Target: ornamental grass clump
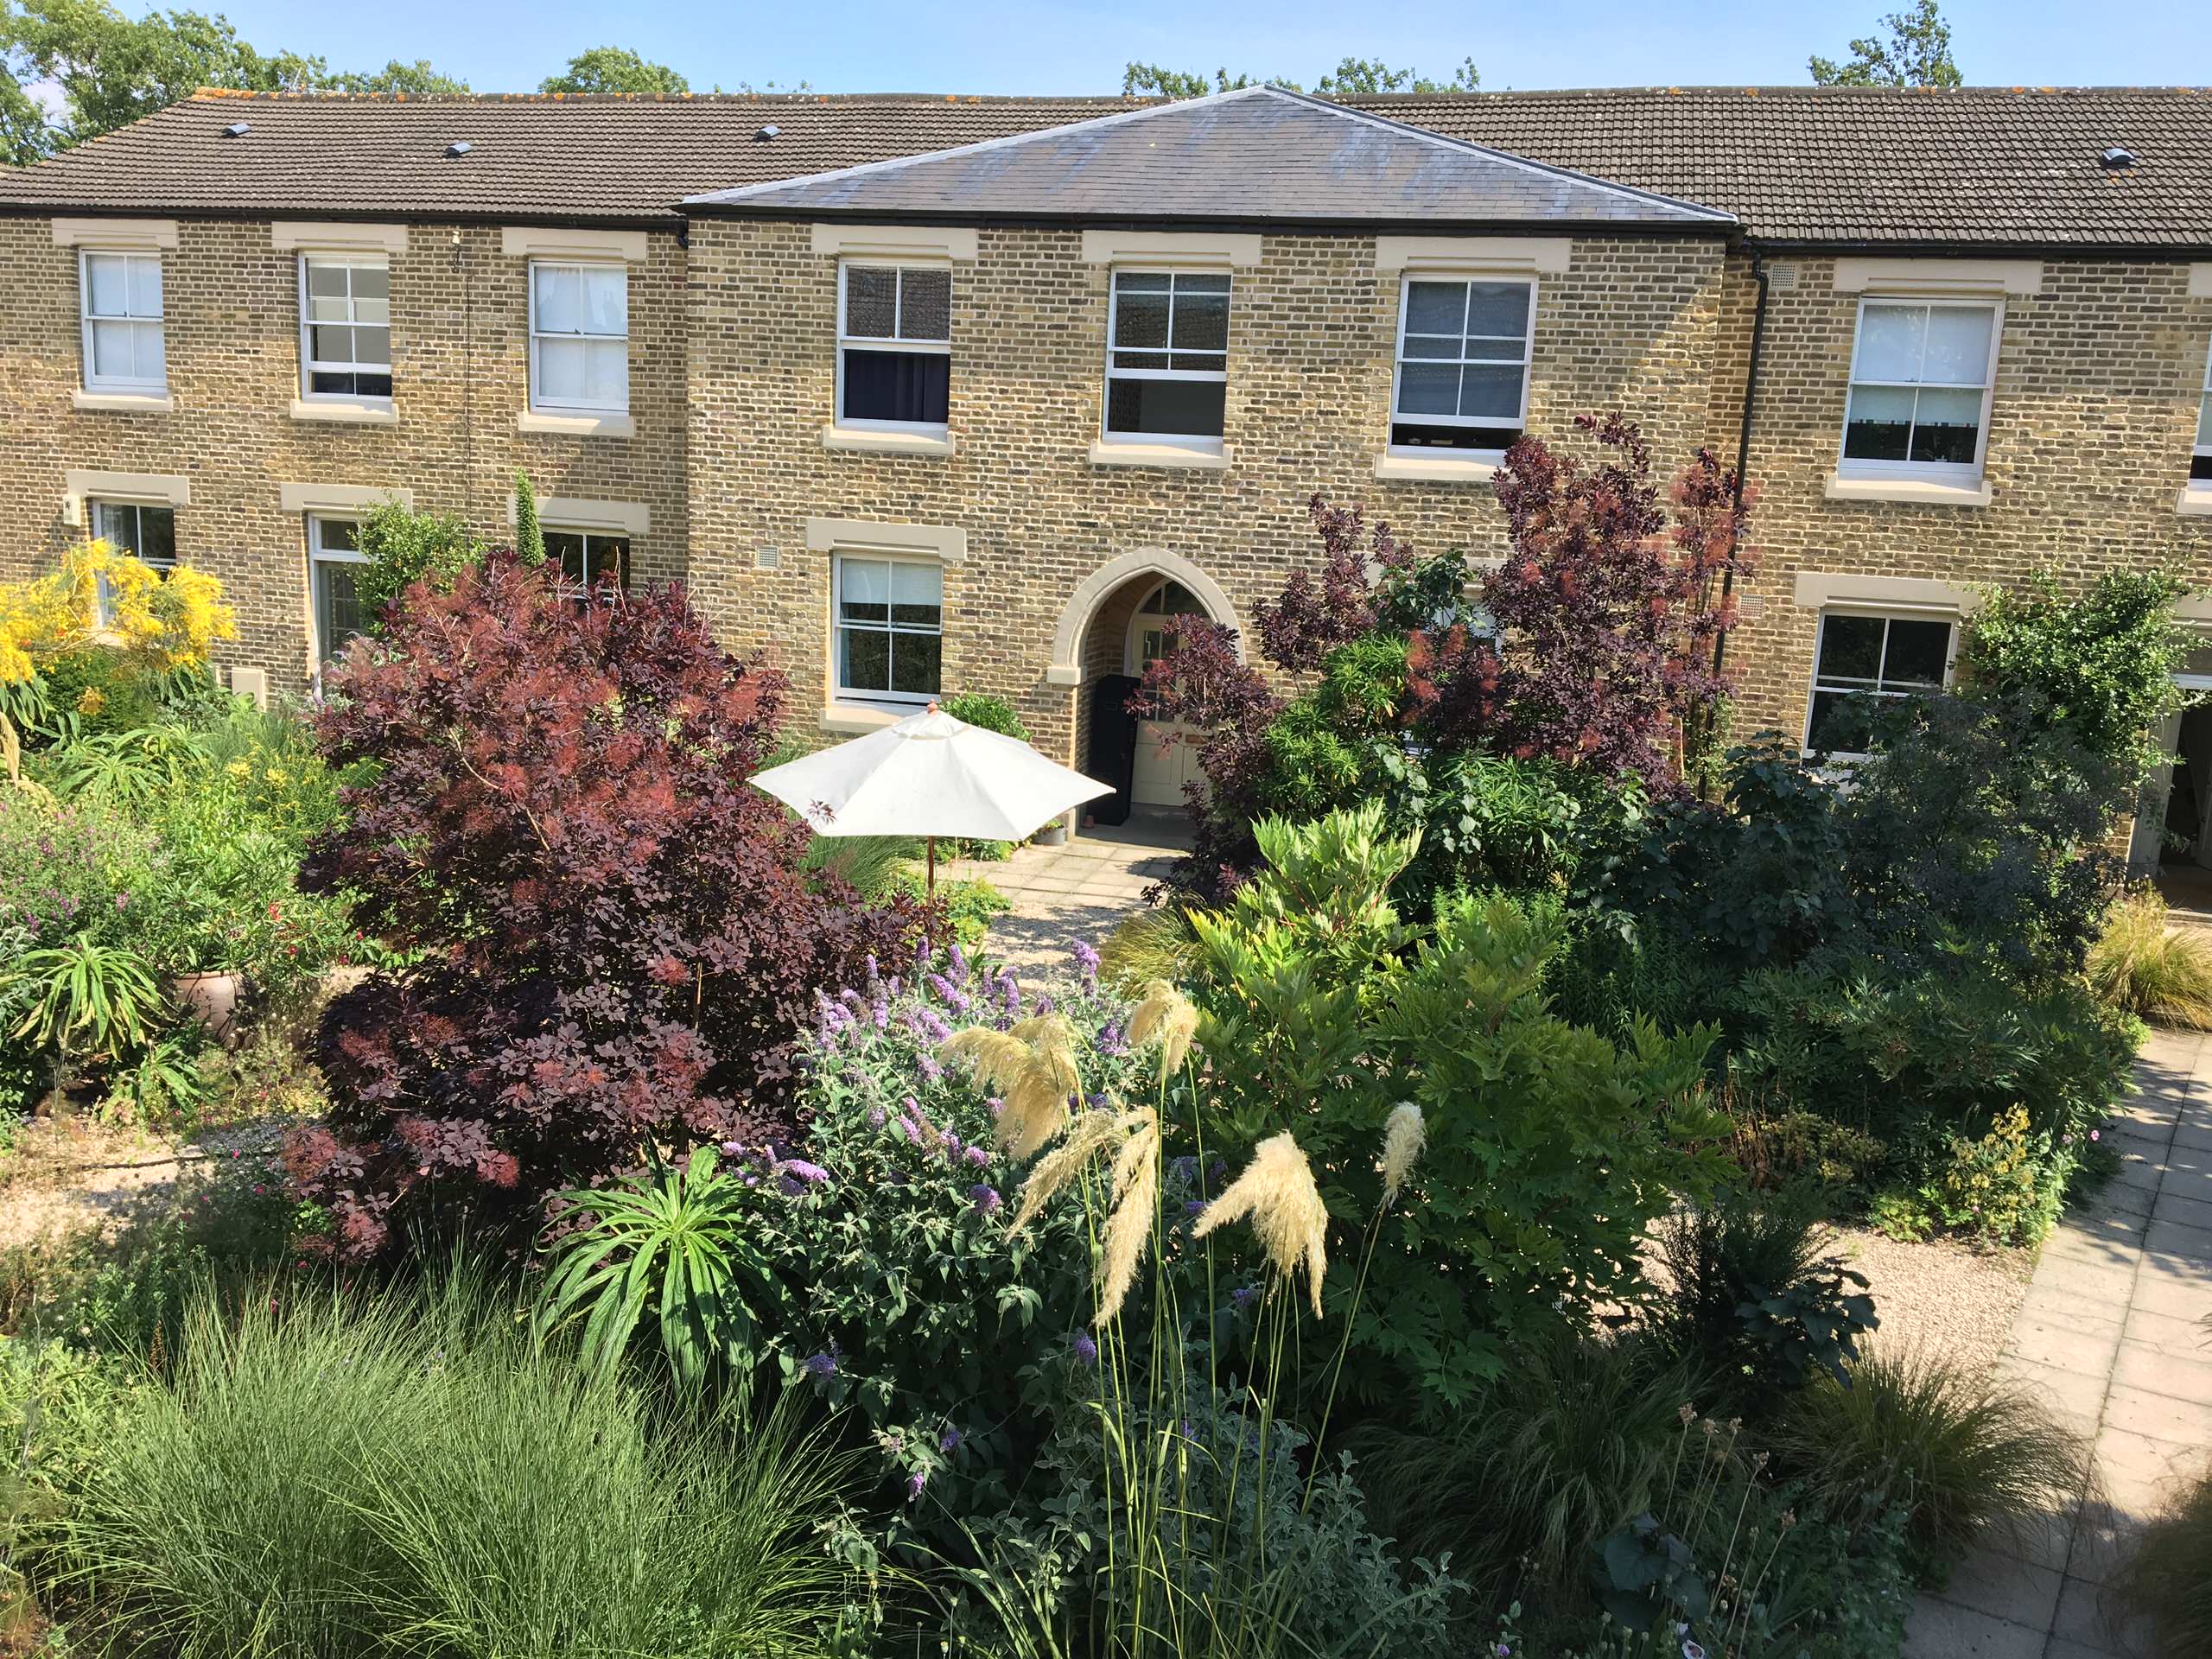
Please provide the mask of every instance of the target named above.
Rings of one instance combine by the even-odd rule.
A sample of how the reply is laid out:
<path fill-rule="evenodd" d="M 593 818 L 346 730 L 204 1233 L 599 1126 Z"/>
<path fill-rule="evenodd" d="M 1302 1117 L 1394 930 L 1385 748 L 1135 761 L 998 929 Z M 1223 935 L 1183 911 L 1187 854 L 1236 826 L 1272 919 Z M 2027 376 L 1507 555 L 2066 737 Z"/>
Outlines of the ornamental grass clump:
<path fill-rule="evenodd" d="M 2089 949 L 2086 971 L 2092 989 L 2109 1006 L 2145 1019 L 2195 1030 L 2212 1029 L 2212 938 L 2196 928 L 2175 928 L 2168 906 L 2155 891 L 2145 889 L 2112 907 L 2105 931 Z"/>

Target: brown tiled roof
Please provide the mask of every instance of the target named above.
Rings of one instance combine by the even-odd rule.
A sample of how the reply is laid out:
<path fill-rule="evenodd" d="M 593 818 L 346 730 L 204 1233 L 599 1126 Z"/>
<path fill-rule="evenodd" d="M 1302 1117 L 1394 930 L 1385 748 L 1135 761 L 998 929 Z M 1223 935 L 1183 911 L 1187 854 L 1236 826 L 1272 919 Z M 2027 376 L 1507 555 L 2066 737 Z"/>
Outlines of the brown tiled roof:
<path fill-rule="evenodd" d="M 988 140 L 945 153 L 869 163 L 806 179 L 741 187 L 694 199 L 694 206 L 721 211 L 833 216 L 1220 222 L 1251 224 L 1642 227 L 1728 234 L 1734 220 L 1724 213 L 1529 161 L 1322 99 L 1270 86 L 1250 86 L 1187 101 L 1143 107 L 1051 130 Z"/>
<path fill-rule="evenodd" d="M 685 197 L 734 185 L 791 177 L 1058 125 L 1136 106 L 1122 98 L 1012 99 L 711 95 L 691 98 L 495 96 L 411 99 L 354 95 L 220 94 L 206 92 L 20 172 L 0 168 L 0 204 L 58 211 L 343 217 L 526 219 L 673 225 Z M 232 139 L 223 130 L 242 120 L 250 130 Z M 446 154 L 454 140 L 470 143 L 465 156 Z"/>
<path fill-rule="evenodd" d="M 1404 95 L 1354 100 L 1396 118 L 1536 159 L 1732 210 L 1752 236 L 1776 241 L 1986 245 L 2212 248 L 2212 89 L 1962 89 L 1955 91 L 1793 87 L 1595 90 L 1424 97 Z M 2133 152 L 2137 166 L 2110 173 L 2098 161 L 2113 145 Z"/>
<path fill-rule="evenodd" d="M 1882 246 L 2212 249 L 2212 92 L 2177 89 L 1974 89 L 1939 92 L 1796 88 L 1618 89 L 1361 99 L 1357 106 L 1530 159 L 1736 213 L 1761 238 Z M 1127 99 L 951 99 L 919 96 L 427 99 L 204 94 L 27 170 L 0 169 L 0 210 L 672 222 L 687 197 L 982 142 L 1137 107 Z M 2134 168 L 2107 173 L 2097 158 L 2114 144 L 2134 153 Z M 232 140 L 221 130 L 243 119 L 251 130 Z M 455 138 L 473 146 L 461 158 L 444 153 Z"/>

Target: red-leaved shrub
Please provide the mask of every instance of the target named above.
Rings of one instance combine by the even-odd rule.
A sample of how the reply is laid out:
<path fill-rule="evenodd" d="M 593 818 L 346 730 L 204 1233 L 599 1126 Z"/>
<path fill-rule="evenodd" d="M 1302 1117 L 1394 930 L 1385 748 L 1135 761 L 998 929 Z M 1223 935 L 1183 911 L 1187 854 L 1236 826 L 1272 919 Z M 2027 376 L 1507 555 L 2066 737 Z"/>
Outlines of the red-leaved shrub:
<path fill-rule="evenodd" d="M 638 1164 L 645 1144 L 763 1139 L 785 1127 L 796 1035 L 817 985 L 847 983 L 868 956 L 910 949 L 919 916 L 909 905 L 875 908 L 800 867 L 809 833 L 747 780 L 771 747 L 788 688 L 780 673 L 721 652 L 678 588 L 658 587 L 615 603 L 579 603 L 500 551 L 442 594 L 420 583 L 387 612 L 383 640 L 358 642 L 332 675 L 317 733 L 333 765 L 372 768 L 346 795 L 348 822 L 310 847 L 302 885 L 364 894 L 357 916 L 365 929 L 417 958 L 404 969 L 377 973 L 333 1001 L 321 1026 L 321 1056 L 334 1103 L 325 1125 L 295 1136 L 287 1160 L 302 1192 L 332 1212 L 331 1249 L 349 1260 L 375 1255 L 403 1218 L 461 1213 L 495 1220 L 530 1210 L 556 1188 Z"/>

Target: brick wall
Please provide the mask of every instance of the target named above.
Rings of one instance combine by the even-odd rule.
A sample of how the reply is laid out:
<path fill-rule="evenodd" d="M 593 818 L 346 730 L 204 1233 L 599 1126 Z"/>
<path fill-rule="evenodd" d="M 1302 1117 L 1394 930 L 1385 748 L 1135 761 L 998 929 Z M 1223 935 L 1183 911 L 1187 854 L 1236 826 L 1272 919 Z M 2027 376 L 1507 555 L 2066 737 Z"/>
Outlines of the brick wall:
<path fill-rule="evenodd" d="M 734 645 L 767 652 L 793 676 L 800 718 L 810 727 L 830 690 L 829 552 L 806 548 L 810 517 L 957 527 L 967 532 L 967 556 L 945 571 L 944 687 L 1009 697 L 1046 753 L 1075 757 L 1080 689 L 1046 683 L 1054 632 L 1080 582 L 1123 554 L 1164 548 L 1196 563 L 1224 588 L 1241 617 L 1315 553 L 1305 505 L 1313 492 L 1363 502 L 1423 546 L 1500 547 L 1500 518 L 1484 483 L 1379 482 L 1374 466 L 1385 444 L 1400 281 L 1376 270 L 1371 238 L 1267 236 L 1260 265 L 1234 271 L 1225 435 L 1234 461 L 1224 472 L 1092 466 L 1087 454 L 1101 427 L 1109 270 L 1084 262 L 1075 231 L 985 228 L 976 260 L 955 265 L 949 456 L 899 456 L 826 450 L 821 430 L 833 417 L 836 258 L 816 253 L 806 225 L 710 219 L 695 222 L 691 237 L 690 512 L 697 588 L 720 632 Z M 1703 438 L 1721 287 L 1721 250 L 1711 242 L 1578 242 L 1568 273 L 1541 281 L 1531 378 L 1529 429 L 1571 442 L 1574 412 L 1618 404 L 1637 410 L 1670 469 Z"/>
<path fill-rule="evenodd" d="M 525 468 L 540 494 L 645 505 L 651 531 L 633 543 L 635 568 L 645 576 L 684 574 L 683 254 L 672 234 L 650 237 L 647 259 L 630 267 L 631 404 L 638 435 L 630 440 L 520 434 L 515 422 L 527 398 L 527 260 L 503 255 L 498 228 L 410 225 L 405 252 L 391 257 L 395 425 L 341 425 L 290 418 L 299 378 L 297 254 L 276 250 L 268 222 L 181 221 L 175 250 L 162 253 L 166 351 L 174 412 L 156 414 L 73 410 L 70 392 L 80 384 L 77 251 L 56 245 L 49 219 L 3 218 L 0 229 L 0 574 L 41 569 L 83 531 L 63 523 L 65 473 L 76 468 L 187 477 L 192 499 L 175 517 L 180 555 L 220 577 L 239 615 L 241 637 L 227 658 L 268 669 L 271 688 L 299 688 L 310 672 L 304 518 L 281 510 L 280 484 L 310 482 L 411 488 L 417 509 L 461 512 L 485 536 L 505 538 L 513 470 Z"/>

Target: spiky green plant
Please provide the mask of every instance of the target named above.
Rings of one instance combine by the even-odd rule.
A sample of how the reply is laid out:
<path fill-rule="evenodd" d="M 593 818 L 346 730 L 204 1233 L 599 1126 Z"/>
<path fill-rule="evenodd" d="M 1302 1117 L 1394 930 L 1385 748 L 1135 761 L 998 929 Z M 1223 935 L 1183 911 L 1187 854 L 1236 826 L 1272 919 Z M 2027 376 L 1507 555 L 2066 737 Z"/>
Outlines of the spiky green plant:
<path fill-rule="evenodd" d="M 25 951 L 12 971 L 0 977 L 0 986 L 27 985 L 32 992 L 32 1006 L 11 1034 L 62 1052 L 109 1053 L 142 1038 L 160 997 L 150 969 L 138 952 L 79 938 L 67 944 Z"/>
<path fill-rule="evenodd" d="M 2168 906 L 2154 891 L 2145 889 L 2112 908 L 2105 931 L 2090 948 L 2086 971 L 2092 988 L 2108 1004 L 2145 1019 L 2193 1029 L 2212 1029 L 2212 933 L 2173 926 Z"/>
<path fill-rule="evenodd" d="M 2171 1659 L 2212 1659 L 2212 1473 L 2208 1473 L 2188 1486 L 2150 1525 L 2120 1582 L 2133 1604 L 2150 1614 L 2159 1633 L 2159 1652 Z"/>
<path fill-rule="evenodd" d="M 680 1168 L 653 1160 L 648 1171 L 604 1188 L 568 1190 L 559 1199 L 590 1212 L 590 1220 L 551 1244 L 554 1261 L 535 1319 L 542 1334 L 582 1321 L 581 1359 L 587 1370 L 604 1380 L 613 1377 L 632 1346 L 649 1306 L 655 1308 L 658 1348 L 681 1389 L 696 1393 L 721 1369 L 742 1386 L 756 1355 L 756 1327 L 744 1299 L 743 1284 L 772 1294 L 776 1282 L 768 1262 L 749 1239 L 745 1224 L 745 1187 L 739 1177 L 718 1168 L 715 1148 L 702 1146 Z"/>

